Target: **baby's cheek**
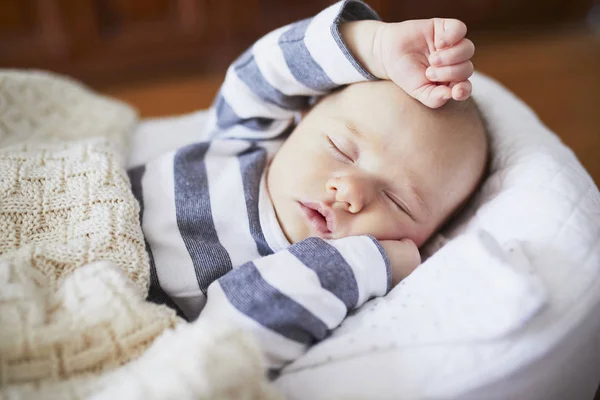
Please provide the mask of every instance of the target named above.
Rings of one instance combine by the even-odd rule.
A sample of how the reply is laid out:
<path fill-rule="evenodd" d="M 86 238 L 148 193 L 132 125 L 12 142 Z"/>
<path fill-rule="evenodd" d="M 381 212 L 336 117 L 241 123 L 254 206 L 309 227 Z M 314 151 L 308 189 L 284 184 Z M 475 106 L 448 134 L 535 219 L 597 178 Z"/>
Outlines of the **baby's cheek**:
<path fill-rule="evenodd" d="M 420 228 L 420 226 L 416 224 L 414 220 L 407 216 L 403 216 L 397 219 L 388 218 L 382 226 L 385 226 L 381 234 L 385 239 L 398 240 L 408 239 L 414 242 L 419 247 L 424 241 L 424 235 Z"/>
<path fill-rule="evenodd" d="M 387 229 L 381 234 L 386 237 L 384 239 L 400 240 L 405 239 L 409 239 L 414 241 L 413 236 L 411 230 L 407 228 L 406 224 L 401 221 L 394 223 L 390 221 L 386 225 Z"/>
<path fill-rule="evenodd" d="M 354 234 L 370 235 L 379 240 L 400 240 L 406 238 L 411 238 L 412 234 L 408 228 L 406 222 L 402 221 L 402 219 L 383 213 L 384 214 L 367 216 L 359 222 L 358 218 L 353 225 L 353 231 L 361 233 L 356 233 Z"/>

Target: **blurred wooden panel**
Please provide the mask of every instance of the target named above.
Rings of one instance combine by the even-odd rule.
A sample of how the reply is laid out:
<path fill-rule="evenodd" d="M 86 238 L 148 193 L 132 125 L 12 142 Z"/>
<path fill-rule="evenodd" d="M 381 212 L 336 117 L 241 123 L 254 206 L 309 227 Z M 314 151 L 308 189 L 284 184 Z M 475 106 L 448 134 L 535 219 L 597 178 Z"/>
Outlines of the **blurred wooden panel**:
<path fill-rule="evenodd" d="M 0 0 L 0 67 L 43 68 L 70 75 L 90 83 L 111 83 L 148 80 L 161 76 L 171 76 L 192 71 L 213 72 L 223 70 L 231 60 L 262 35 L 279 26 L 311 16 L 336 1 L 333 0 L 34 0 Z M 397 21 L 410 18 L 440 16 L 459 17 L 467 22 L 470 32 L 481 32 L 506 27 L 518 31 L 534 26 L 541 26 L 550 31 L 563 24 L 574 22 L 581 24 L 594 0 L 452 0 L 423 0 L 417 1 L 367 0 L 385 21 Z"/>
<path fill-rule="evenodd" d="M 0 31 L 2 35 L 19 35 L 25 32 L 31 32 L 34 28 L 34 11 L 32 1 L 12 0 L 5 0 L 0 15 Z"/>
<path fill-rule="evenodd" d="M 68 36 L 64 29 L 64 24 L 59 11 L 57 0 L 3 0 L 0 4 L 0 67 L 8 60 L 24 65 L 33 64 L 40 59 L 56 59 L 68 57 Z"/>
<path fill-rule="evenodd" d="M 449 17 L 461 19 L 466 23 L 471 32 L 481 30 L 485 31 L 510 28 L 526 28 L 534 26 L 547 26 L 553 24 L 562 24 L 582 21 L 594 3 L 594 0 L 546 0 L 542 1 L 504 0 L 455 0 L 451 1 L 443 0 L 408 1 L 372 0 L 372 5 L 385 21 L 400 21 L 408 19 L 415 19 L 437 17 Z"/>
<path fill-rule="evenodd" d="M 301 2 L 292 1 L 270 0 L 260 0 L 259 5 L 260 20 L 259 21 L 261 28 L 269 31 L 297 20 L 307 18 L 317 13 L 336 1 L 320 0 L 305 0 Z"/>
<path fill-rule="evenodd" d="M 1 0 L 0 8 L 1 21 L 7 21 L 5 30 L 0 27 L 0 67 L 43 68 L 70 75 L 88 81 L 121 81 L 154 75 L 158 72 L 193 66 L 197 69 L 226 64 L 234 53 L 228 31 L 230 24 L 226 12 L 227 2 L 208 0 Z M 19 35 L 9 34 L 19 26 Z"/>
<path fill-rule="evenodd" d="M 90 3 L 80 2 L 73 14 L 86 16 L 89 20 L 87 24 L 79 24 L 78 32 L 86 37 L 84 48 L 95 53 L 94 57 L 117 55 L 130 58 L 133 54 L 151 52 L 156 58 L 164 48 L 201 43 L 205 35 L 212 36 L 218 31 L 212 32 L 208 31 L 206 23 L 210 10 L 206 7 L 206 1 L 200 0 L 155 0 L 144 2 L 129 0 L 96 0 Z M 199 47 L 198 52 L 203 51 Z"/>
<path fill-rule="evenodd" d="M 169 0 L 147 0 L 143 1 L 129 0 L 94 0 L 95 7 L 98 11 L 98 18 L 101 22 L 101 26 L 106 30 L 117 29 L 138 23 L 145 23 L 151 21 L 159 21 L 163 20 L 165 16 L 171 14 L 170 7 L 175 4 Z"/>
<path fill-rule="evenodd" d="M 118 42 L 128 41 L 137 46 L 142 45 L 146 42 L 155 41 L 158 37 L 162 38 L 162 42 L 171 42 L 175 40 L 184 40 L 188 37 L 199 37 L 205 27 L 205 18 L 208 12 L 203 1 L 175 0 L 154 0 L 143 2 L 132 0 L 95 0 L 93 4 L 96 12 L 94 13 L 99 35 L 105 40 L 109 39 Z M 194 22 L 190 25 L 187 21 L 192 17 Z"/>
<path fill-rule="evenodd" d="M 450 17 L 462 19 L 469 27 L 470 31 L 485 31 L 510 28 L 523 29 L 560 24 L 581 23 L 593 5 L 595 0 L 459 0 L 448 1 L 444 0 L 405 1 L 389 0 L 368 0 L 367 3 L 386 21 L 399 21 L 411 19 L 438 17 Z M 241 12 L 235 15 L 236 26 L 245 25 L 244 32 L 250 32 L 255 37 L 296 20 L 309 17 L 335 2 L 335 0 L 308 0 L 300 1 L 264 0 L 231 0 Z M 252 24 L 254 28 L 248 29 L 247 24 Z"/>
<path fill-rule="evenodd" d="M 147 2 L 131 0 L 95 0 L 74 2 L 63 9 L 69 21 L 72 35 L 82 45 L 78 46 L 96 57 L 118 53 L 124 56 L 131 57 L 133 53 L 153 52 L 156 57 L 158 52 L 167 47 L 176 47 L 186 44 L 201 42 L 205 36 L 213 36 L 219 32 L 216 24 L 209 26 L 216 31 L 209 31 L 206 23 L 212 10 L 208 8 L 206 0 L 154 0 Z"/>

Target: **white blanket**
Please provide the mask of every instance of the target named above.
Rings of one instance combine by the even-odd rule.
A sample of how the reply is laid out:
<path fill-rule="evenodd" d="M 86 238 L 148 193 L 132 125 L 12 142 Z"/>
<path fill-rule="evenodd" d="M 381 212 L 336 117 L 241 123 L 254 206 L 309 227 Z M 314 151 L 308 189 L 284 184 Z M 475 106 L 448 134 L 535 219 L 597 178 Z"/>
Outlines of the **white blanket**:
<path fill-rule="evenodd" d="M 285 369 L 276 384 L 289 398 L 306 399 L 361 398 L 375 399 L 396 398 L 549 399 L 592 398 L 600 375 L 600 195 L 596 186 L 569 149 L 544 127 L 530 109 L 500 85 L 477 73 L 473 78 L 474 95 L 488 123 L 491 135 L 492 157 L 490 174 L 481 190 L 457 220 L 433 240 L 425 252 L 435 253 L 414 273 L 384 298 L 373 301 L 354 314 L 327 340 L 316 346 L 306 355 Z M 129 164 L 137 164 L 160 152 L 202 139 L 203 111 L 181 117 L 147 121 L 141 124 L 134 138 Z"/>

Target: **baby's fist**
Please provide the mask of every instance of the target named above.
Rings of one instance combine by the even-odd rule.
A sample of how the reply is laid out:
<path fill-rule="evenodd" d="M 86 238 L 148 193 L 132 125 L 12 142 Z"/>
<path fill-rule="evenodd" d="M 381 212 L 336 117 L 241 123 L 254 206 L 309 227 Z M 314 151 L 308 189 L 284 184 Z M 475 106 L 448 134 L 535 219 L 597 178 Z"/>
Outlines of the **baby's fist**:
<path fill-rule="evenodd" d="M 430 66 L 426 69 L 426 76 L 430 81 L 447 84 L 451 90 L 451 96 L 456 100 L 464 100 L 469 97 L 471 90 L 471 85 L 468 79 L 473 74 L 473 63 L 470 61 L 474 54 L 475 49 L 474 45 L 470 40 L 465 38 L 467 30 L 466 25 L 459 20 L 451 19 L 441 19 L 435 18 L 432 25 L 437 26 L 434 30 L 434 44 L 436 50 L 429 55 L 429 62 Z"/>
<path fill-rule="evenodd" d="M 408 239 L 401 240 L 383 240 L 379 241 L 385 252 L 390 263 L 392 278 L 392 285 L 394 286 L 414 271 L 421 262 L 421 258 L 417 247 L 414 242 Z"/>
<path fill-rule="evenodd" d="M 465 37 L 467 29 L 465 24 L 455 19 L 434 18 L 426 20 L 414 20 L 384 25 L 380 33 L 381 47 L 381 57 L 387 78 L 393 81 L 410 95 L 431 108 L 438 108 L 452 98 L 459 101 L 467 99 L 471 93 L 471 83 L 467 80 L 473 74 L 473 65 L 471 61 L 475 49 L 473 43 Z"/>

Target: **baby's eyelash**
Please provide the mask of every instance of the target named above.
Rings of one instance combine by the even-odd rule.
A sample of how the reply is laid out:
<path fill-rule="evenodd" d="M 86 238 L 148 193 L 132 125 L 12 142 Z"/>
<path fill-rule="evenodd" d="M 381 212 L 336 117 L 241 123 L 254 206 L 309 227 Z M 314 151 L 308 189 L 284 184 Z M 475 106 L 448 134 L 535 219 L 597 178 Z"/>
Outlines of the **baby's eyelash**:
<path fill-rule="evenodd" d="M 330 148 L 334 153 L 334 155 L 341 159 L 340 160 L 340 161 L 353 163 L 353 161 L 350 157 L 340 150 L 331 139 L 328 135 L 327 137 L 328 143 Z"/>
<path fill-rule="evenodd" d="M 403 212 L 410 216 L 410 214 L 406 208 L 400 203 L 387 193 L 386 194 L 386 195 L 396 206 L 399 209 Z"/>

